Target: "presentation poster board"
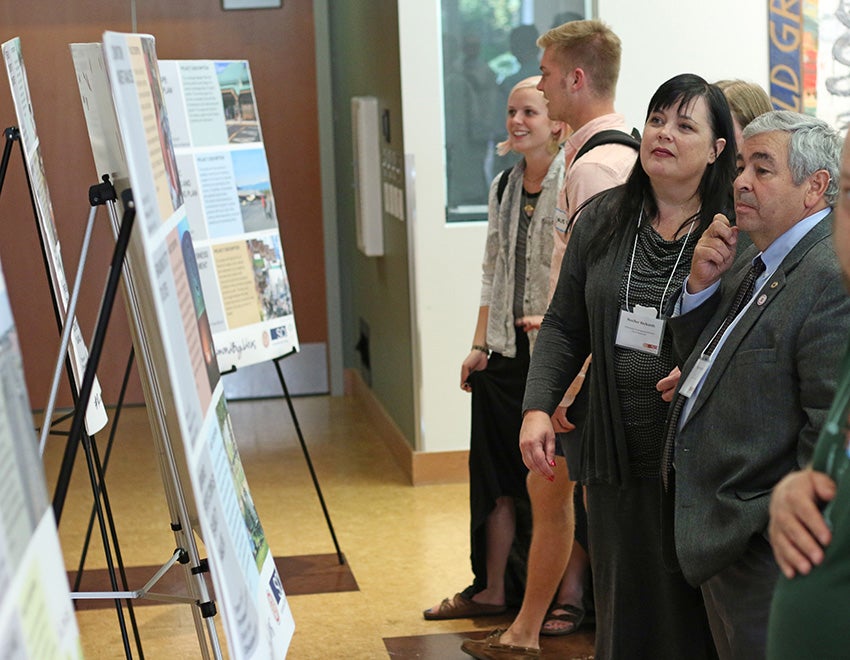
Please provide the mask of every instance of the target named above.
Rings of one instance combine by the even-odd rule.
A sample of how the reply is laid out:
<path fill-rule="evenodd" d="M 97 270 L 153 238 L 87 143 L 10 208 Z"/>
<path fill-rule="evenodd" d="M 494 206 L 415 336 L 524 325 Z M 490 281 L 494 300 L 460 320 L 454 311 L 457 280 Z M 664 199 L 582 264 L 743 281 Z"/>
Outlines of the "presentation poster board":
<path fill-rule="evenodd" d="M 49 266 L 51 284 L 63 323 L 68 321 L 67 316 L 70 294 L 62 260 L 61 249 L 54 218 L 54 213 L 45 175 L 39 140 L 36 129 L 31 98 L 19 38 L 14 38 L 2 44 L 2 49 L 14 104 L 28 173 L 36 206 L 37 214 Z M 80 387 L 88 358 L 88 350 L 77 320 L 75 316 L 70 319 L 72 326 L 69 350 L 76 387 Z M 87 433 L 94 434 L 103 428 L 108 420 L 99 383 L 95 377 L 85 419 Z M 28 209 L 21 209 L 21 215 L 29 214 Z"/>
<path fill-rule="evenodd" d="M 26 390 L 17 335 L 4 279 L 0 271 L 0 658 L 14 660 L 33 658 L 82 658 L 82 652 L 54 517 L 48 502 L 44 473 L 38 454 L 29 399 Z"/>
<path fill-rule="evenodd" d="M 282 356 L 298 346 L 290 286 L 285 265 L 275 202 L 248 61 L 186 61 L 164 60 L 158 63 L 169 123 L 163 127 L 171 139 L 195 249 L 209 321 L 221 370 L 251 365 Z"/>
<path fill-rule="evenodd" d="M 164 102 L 153 37 L 109 32 L 104 34 L 103 51 L 120 135 L 136 211 L 131 266 L 144 280 L 150 307 L 138 310 L 149 342 L 159 348 L 157 371 L 168 379 L 157 386 L 179 422 L 179 441 L 184 450 L 201 532 L 205 544 L 231 658 L 284 658 L 294 629 L 293 620 L 241 466 L 213 348 L 211 325 L 187 215 L 186 193 L 179 178 L 168 112 Z M 94 76 L 98 65 L 90 65 L 88 73 Z M 101 127 L 111 119 L 100 116 Z"/>

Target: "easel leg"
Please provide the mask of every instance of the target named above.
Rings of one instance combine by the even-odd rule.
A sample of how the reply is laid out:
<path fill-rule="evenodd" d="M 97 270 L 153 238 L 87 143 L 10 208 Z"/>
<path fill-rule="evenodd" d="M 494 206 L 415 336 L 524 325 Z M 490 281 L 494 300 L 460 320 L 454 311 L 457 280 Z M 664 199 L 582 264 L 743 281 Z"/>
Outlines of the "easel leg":
<path fill-rule="evenodd" d="M 317 495 L 335 547 L 340 566 L 345 563 L 323 496 L 300 426 L 282 370 L 279 363 L 280 360 L 294 353 L 292 350 L 290 353 L 272 360 L 275 366 L 300 443 Z"/>
<path fill-rule="evenodd" d="M 123 589 L 129 592 L 129 585 L 115 527 L 114 519 L 105 484 L 105 475 L 119 422 L 121 412 L 134 360 L 134 349 L 131 347 L 118 399 L 114 413 L 105 455 L 102 464 L 99 459 L 96 444 L 92 442 L 94 462 L 100 483 L 100 495 L 102 495 L 110 533 Z M 92 532 L 97 511 L 97 506 L 93 503 L 79 562 L 72 591 L 79 591 Z M 131 600 L 127 599 L 126 603 L 139 657 L 143 659 L 144 655 L 133 605 Z"/>
<path fill-rule="evenodd" d="M 110 544 L 110 536 L 107 530 L 101 499 L 101 494 L 108 509 L 108 499 L 103 481 L 103 475 L 99 465 L 95 466 L 97 459 L 97 452 L 88 434 L 84 432 L 85 415 L 91 395 L 96 372 L 102 352 L 109 321 L 117 292 L 123 264 L 135 215 L 135 211 L 131 204 L 126 209 L 117 240 L 99 312 L 89 357 L 79 391 L 79 398 L 69 434 L 68 444 L 75 447 L 78 442 L 83 442 L 101 537 L 103 542 L 110 582 L 113 591 L 119 591 Z M 132 657 L 121 601 L 117 598 L 115 602 L 126 658 Z"/>
<path fill-rule="evenodd" d="M 127 388 L 134 360 L 134 349 L 131 347 L 117 403 L 113 415 L 113 419 L 102 468 L 104 473 L 107 469 L 110 457 Z M 79 591 L 84 568 L 92 533 L 96 512 L 94 505 L 93 505 L 88 524 L 75 580 L 72 590 Z M 128 588 L 125 583 L 124 588 Z"/>

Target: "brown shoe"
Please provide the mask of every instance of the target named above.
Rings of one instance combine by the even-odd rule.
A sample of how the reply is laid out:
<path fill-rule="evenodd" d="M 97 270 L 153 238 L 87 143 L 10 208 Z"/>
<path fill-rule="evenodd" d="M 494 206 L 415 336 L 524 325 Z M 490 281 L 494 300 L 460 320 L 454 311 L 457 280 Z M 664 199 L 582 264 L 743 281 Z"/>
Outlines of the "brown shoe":
<path fill-rule="evenodd" d="M 541 658 L 541 650 L 537 648 L 517 646 L 499 643 L 499 639 L 506 629 L 496 629 L 485 638 L 481 640 L 466 639 L 461 646 L 461 650 L 474 658 L 482 660 L 532 660 Z"/>
<path fill-rule="evenodd" d="M 436 611 L 426 610 L 422 613 L 426 620 L 439 620 L 465 618 L 469 618 L 481 616 L 492 616 L 501 614 L 505 612 L 507 608 L 505 605 L 496 605 L 481 603 L 475 601 L 467 598 L 460 593 L 456 593 L 451 599 L 445 598 L 438 607 Z"/>

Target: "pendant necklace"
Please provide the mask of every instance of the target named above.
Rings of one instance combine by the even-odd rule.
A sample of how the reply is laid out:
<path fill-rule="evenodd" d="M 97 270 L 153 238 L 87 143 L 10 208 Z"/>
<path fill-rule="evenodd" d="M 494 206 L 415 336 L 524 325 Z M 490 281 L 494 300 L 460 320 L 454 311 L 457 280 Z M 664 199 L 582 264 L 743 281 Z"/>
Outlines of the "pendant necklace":
<path fill-rule="evenodd" d="M 527 218 L 531 219 L 533 215 L 540 192 L 534 193 L 529 193 L 523 188 L 522 203 L 522 209 Z"/>

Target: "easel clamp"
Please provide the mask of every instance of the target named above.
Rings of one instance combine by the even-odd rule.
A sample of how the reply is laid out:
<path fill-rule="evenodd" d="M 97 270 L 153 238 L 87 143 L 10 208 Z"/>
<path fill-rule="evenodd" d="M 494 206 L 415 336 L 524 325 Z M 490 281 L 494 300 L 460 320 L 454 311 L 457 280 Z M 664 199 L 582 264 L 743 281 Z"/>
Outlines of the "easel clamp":
<path fill-rule="evenodd" d="M 107 173 L 102 176 L 102 183 L 92 185 L 89 189 L 89 199 L 91 206 L 104 205 L 108 202 L 117 200 L 117 196 L 114 188 Z"/>

